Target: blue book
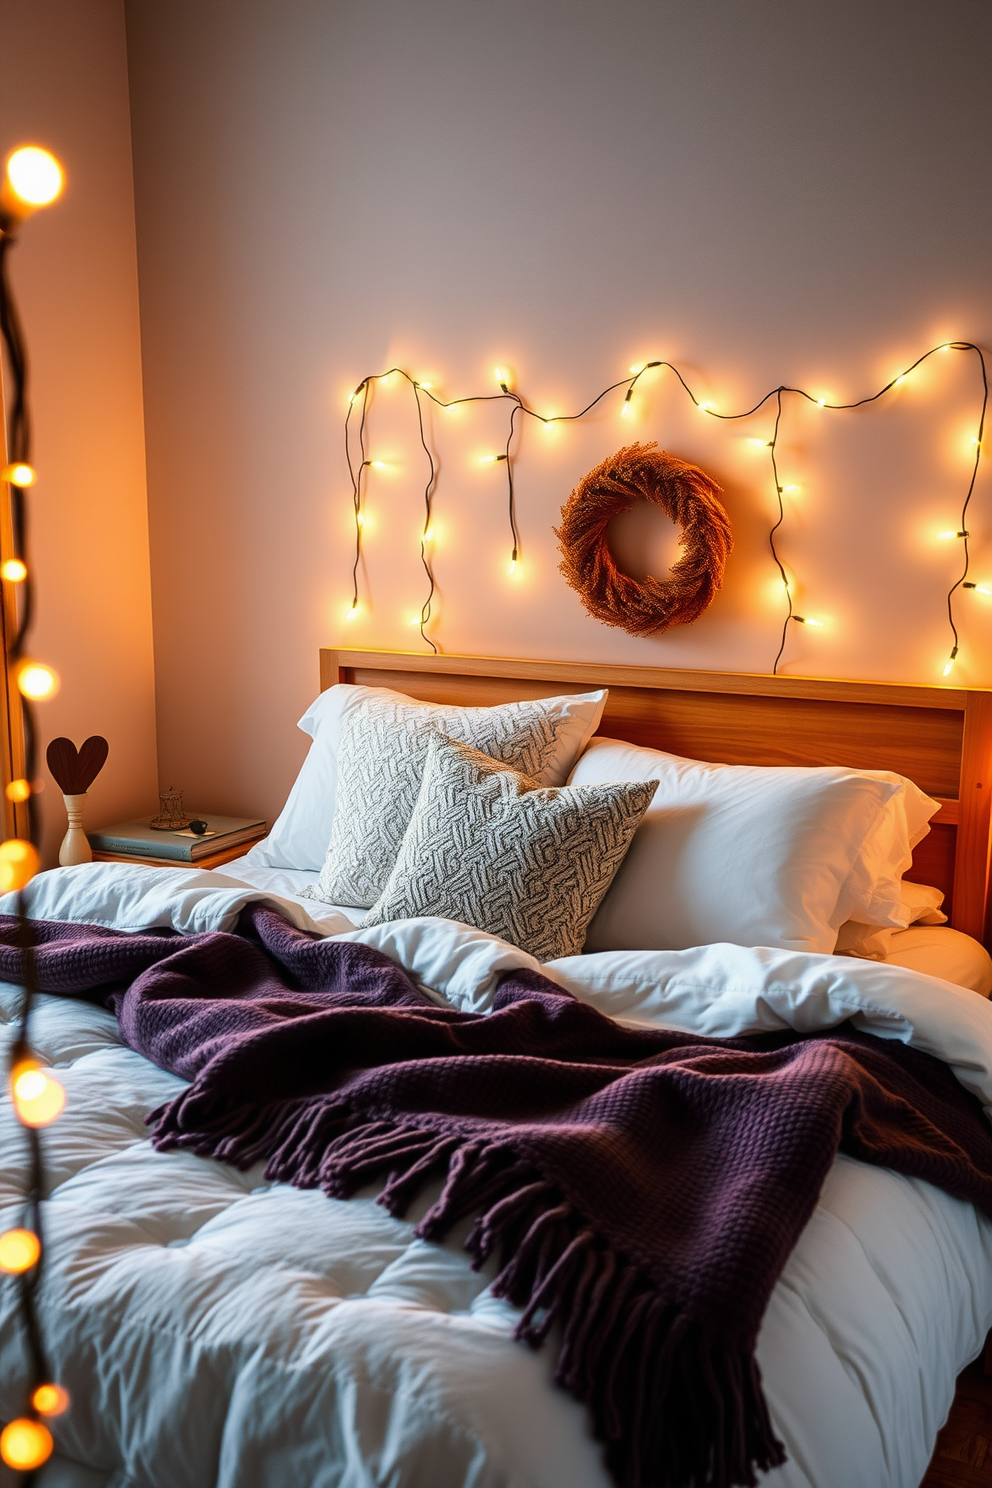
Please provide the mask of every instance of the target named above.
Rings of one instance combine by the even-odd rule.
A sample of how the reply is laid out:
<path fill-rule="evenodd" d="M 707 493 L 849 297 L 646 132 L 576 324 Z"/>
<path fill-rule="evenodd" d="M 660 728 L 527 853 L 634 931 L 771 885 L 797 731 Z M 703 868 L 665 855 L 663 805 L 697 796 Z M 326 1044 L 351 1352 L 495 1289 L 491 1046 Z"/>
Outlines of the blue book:
<path fill-rule="evenodd" d="M 117 824 L 87 833 L 91 847 L 96 851 L 141 857 L 157 857 L 183 862 L 193 862 L 220 850 L 258 839 L 267 824 L 261 819 L 238 818 L 189 812 L 190 819 L 206 821 L 207 833 L 198 834 L 186 829 L 175 831 L 158 830 L 150 826 L 150 818 L 142 818 Z"/>

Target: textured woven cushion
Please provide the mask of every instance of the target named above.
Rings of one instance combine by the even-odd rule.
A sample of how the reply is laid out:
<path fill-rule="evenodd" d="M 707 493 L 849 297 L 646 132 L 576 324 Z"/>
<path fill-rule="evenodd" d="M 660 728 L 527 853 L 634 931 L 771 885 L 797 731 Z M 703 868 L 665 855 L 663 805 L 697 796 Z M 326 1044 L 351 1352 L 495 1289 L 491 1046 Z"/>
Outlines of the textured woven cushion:
<path fill-rule="evenodd" d="M 544 698 L 484 708 L 444 707 L 426 704 L 391 691 L 342 687 L 349 704 L 341 723 L 337 750 L 335 804 L 326 856 L 318 882 L 303 892 L 309 898 L 340 905 L 370 907 L 383 890 L 416 803 L 430 740 L 438 732 L 460 740 L 546 786 L 563 785 L 572 765 L 598 725 L 606 698 L 605 690 L 579 696 Z"/>
<path fill-rule="evenodd" d="M 618 868 L 656 788 L 657 781 L 548 789 L 465 745 L 436 734 L 430 743 L 421 789 L 396 862 L 381 896 L 363 922 L 363 926 L 431 914 L 467 923 L 517 945 L 542 961 L 580 953 L 590 920 Z"/>

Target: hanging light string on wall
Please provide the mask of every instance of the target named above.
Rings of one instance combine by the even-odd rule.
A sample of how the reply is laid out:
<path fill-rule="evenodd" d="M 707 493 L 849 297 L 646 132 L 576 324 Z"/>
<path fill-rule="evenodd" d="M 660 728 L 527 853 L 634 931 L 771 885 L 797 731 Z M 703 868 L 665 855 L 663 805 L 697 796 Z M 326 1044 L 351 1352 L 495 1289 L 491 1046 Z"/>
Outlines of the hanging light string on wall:
<path fill-rule="evenodd" d="M 28 504 L 25 493 L 34 483 L 24 341 L 8 277 L 9 255 L 22 222 L 35 210 L 58 199 L 64 181 L 60 165 L 48 151 L 28 145 L 10 154 L 0 194 L 0 329 L 9 377 L 6 464 L 0 473 L 7 487 L 11 519 L 10 544 L 2 559 L 4 656 L 8 680 L 20 692 L 23 729 L 23 774 L 5 787 L 16 825 L 19 817 L 27 829 L 0 843 L 0 892 L 16 891 L 22 991 L 9 1065 L 9 1087 L 15 1113 L 24 1130 L 29 1156 L 27 1186 L 20 1223 L 0 1234 L 0 1269 L 19 1290 L 19 1307 L 28 1358 L 28 1377 L 24 1411 L 0 1432 L 0 1459 L 20 1474 L 23 1485 L 33 1484 L 38 1469 L 53 1452 L 53 1439 L 46 1420 L 63 1412 L 69 1405 L 68 1393 L 52 1379 L 36 1305 L 45 1257 L 41 1207 L 45 1186 L 40 1129 L 56 1119 L 65 1101 L 64 1090 L 31 1048 L 30 1023 L 37 986 L 32 923 L 27 914 L 24 889 L 39 866 L 40 821 L 36 797 L 36 732 L 32 703 L 53 695 L 59 682 L 52 668 L 31 657 L 27 645 L 33 614 L 33 577 L 28 555 Z"/>
<path fill-rule="evenodd" d="M 795 488 L 782 483 L 777 450 L 787 394 L 830 412 L 852 411 L 876 402 L 901 385 L 919 366 L 940 352 L 957 351 L 975 354 L 981 371 L 982 397 L 969 482 L 963 501 L 958 529 L 942 536 L 962 541 L 962 570 L 947 592 L 946 605 L 953 646 L 942 673 L 948 677 L 958 656 L 960 643 L 953 602 L 959 588 L 987 594 L 986 588 L 969 580 L 970 556 L 967 518 L 980 467 L 989 392 L 986 360 L 980 347 L 971 341 L 950 340 L 929 349 L 877 391 L 850 402 L 837 402 L 784 383 L 770 390 L 751 407 L 737 412 L 722 412 L 698 398 L 678 367 L 662 357 L 632 366 L 628 376 L 612 382 L 579 411 L 569 414 L 544 414 L 528 405 L 514 388 L 507 368 L 494 369 L 499 391 L 445 400 L 401 367 L 364 377 L 352 394 L 345 420 L 345 449 L 352 486 L 355 530 L 355 556 L 352 571 L 352 602 L 346 618 L 353 618 L 359 611 L 359 571 L 363 554 L 363 530 L 365 523 L 365 471 L 380 463 L 367 457 L 366 424 L 371 387 L 396 375 L 410 385 L 416 400 L 421 443 L 429 461 L 429 477 L 424 493 L 425 512 L 420 555 L 431 587 L 418 622 L 422 638 L 436 653 L 437 647 L 427 632 L 436 585 L 431 553 L 432 507 L 436 484 L 436 466 L 424 434 L 422 395 L 442 409 L 502 400 L 510 403 L 506 440 L 501 452 L 482 457 L 485 463 L 505 464 L 507 514 L 511 544 L 509 571 L 512 575 L 521 559 L 521 539 L 517 521 L 514 476 L 514 444 L 519 414 L 547 426 L 581 421 L 609 395 L 624 388 L 621 417 L 630 418 L 638 382 L 645 373 L 658 369 L 671 372 L 698 411 L 724 423 L 750 419 L 772 402 L 775 413 L 770 438 L 754 440 L 768 451 L 777 515 L 769 533 L 769 550 L 781 578 L 786 606 L 779 647 L 771 670 L 777 676 L 792 624 L 823 628 L 821 619 L 797 612 L 793 585 L 779 550 L 779 537 L 787 514 L 784 496 Z M 352 416 L 360 402 L 360 416 L 357 439 L 361 459 L 353 457 Z"/>

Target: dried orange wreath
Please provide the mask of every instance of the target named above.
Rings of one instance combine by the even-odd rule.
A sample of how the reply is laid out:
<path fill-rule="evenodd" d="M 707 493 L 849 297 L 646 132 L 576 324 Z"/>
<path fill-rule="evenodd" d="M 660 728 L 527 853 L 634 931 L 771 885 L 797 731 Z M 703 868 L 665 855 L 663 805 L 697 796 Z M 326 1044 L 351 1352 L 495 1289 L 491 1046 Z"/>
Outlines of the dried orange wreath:
<path fill-rule="evenodd" d="M 729 520 L 719 497 L 722 489 L 697 467 L 660 450 L 653 444 L 626 446 L 589 473 L 577 485 L 562 510 L 561 528 L 555 529 L 563 559 L 559 569 L 593 617 L 637 635 L 647 635 L 696 620 L 710 604 L 722 583 L 726 559 L 734 545 Z M 650 501 L 666 512 L 681 529 L 682 556 L 672 566 L 670 579 L 647 577 L 641 582 L 619 570 L 607 544 L 607 527 L 612 518 L 631 509 L 640 500 Z"/>

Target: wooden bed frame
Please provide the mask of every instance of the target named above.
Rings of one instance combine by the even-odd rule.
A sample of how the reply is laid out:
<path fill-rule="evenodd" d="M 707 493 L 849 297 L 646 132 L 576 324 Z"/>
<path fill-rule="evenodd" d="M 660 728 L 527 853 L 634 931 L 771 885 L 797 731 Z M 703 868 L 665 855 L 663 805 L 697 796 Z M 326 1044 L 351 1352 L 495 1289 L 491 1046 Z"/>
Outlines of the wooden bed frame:
<path fill-rule="evenodd" d="M 992 691 L 933 686 L 851 682 L 584 663 L 548 662 L 385 651 L 320 650 L 321 689 L 340 682 L 389 687 L 426 701 L 479 707 L 607 686 L 609 695 L 600 730 L 604 735 L 706 761 L 756 765 L 829 765 L 892 770 L 906 776 L 942 803 L 929 835 L 918 846 L 908 878 L 941 887 L 952 926 L 992 945 L 989 884 L 992 783 Z"/>

